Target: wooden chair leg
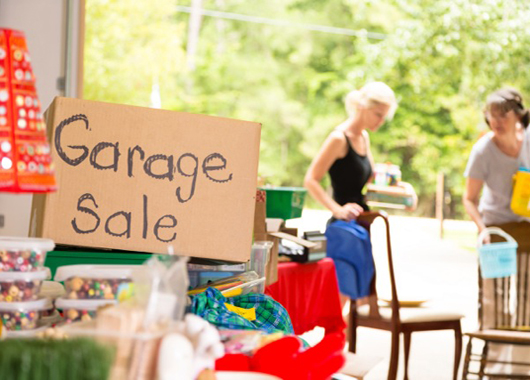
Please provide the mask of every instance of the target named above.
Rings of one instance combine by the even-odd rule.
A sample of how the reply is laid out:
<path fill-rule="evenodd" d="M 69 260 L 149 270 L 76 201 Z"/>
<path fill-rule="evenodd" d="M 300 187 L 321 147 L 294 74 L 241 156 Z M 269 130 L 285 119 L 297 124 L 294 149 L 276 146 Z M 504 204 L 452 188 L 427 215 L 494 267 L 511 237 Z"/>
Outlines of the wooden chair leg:
<path fill-rule="evenodd" d="M 350 307 L 349 319 L 348 324 L 347 330 L 349 346 L 348 348 L 349 352 L 355 353 L 356 351 L 356 340 L 357 336 L 356 331 L 357 331 L 357 327 L 356 308 L 354 307 Z M 354 300 L 350 300 L 350 302 L 355 302 Z"/>
<path fill-rule="evenodd" d="M 462 352 L 462 335 L 461 326 L 459 323 L 458 325 L 455 329 L 455 354 L 454 363 L 453 380 L 457 380 L 459 366 L 461 358 Z"/>
<path fill-rule="evenodd" d="M 397 374 L 398 365 L 399 357 L 399 352 L 400 332 L 398 331 L 392 331 L 391 354 L 388 375 L 387 380 L 396 380 Z"/>
<path fill-rule="evenodd" d="M 484 374 L 488 353 L 489 346 L 487 341 L 486 341 L 483 348 L 480 363 L 479 374 L 478 374 L 480 380 L 483 380 L 485 375 Z"/>
<path fill-rule="evenodd" d="M 408 363 L 410 354 L 411 338 L 411 332 L 405 332 L 403 333 L 404 337 L 404 380 L 408 380 Z"/>
<path fill-rule="evenodd" d="M 470 336 L 469 339 L 466 349 L 466 353 L 463 366 L 463 371 L 462 380 L 467 380 L 467 378 L 469 371 L 469 367 L 471 359 L 472 347 L 472 339 Z"/>

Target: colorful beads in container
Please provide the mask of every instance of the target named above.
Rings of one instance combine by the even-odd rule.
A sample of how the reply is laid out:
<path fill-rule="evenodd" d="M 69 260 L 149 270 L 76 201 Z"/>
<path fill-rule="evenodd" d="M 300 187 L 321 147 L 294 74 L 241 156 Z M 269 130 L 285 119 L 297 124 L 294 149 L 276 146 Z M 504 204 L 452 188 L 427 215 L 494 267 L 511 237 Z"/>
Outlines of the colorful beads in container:
<path fill-rule="evenodd" d="M 130 297 L 133 291 L 132 276 L 132 272 L 139 266 L 113 265 L 72 265 L 58 267 L 55 277 L 55 281 L 64 281 L 67 299 L 96 299 L 117 300 L 122 301 Z"/>
<path fill-rule="evenodd" d="M 54 242 L 50 239 L 26 238 L 0 237 L 0 272 L 18 271 L 23 272 L 35 271 L 43 266 L 47 251 L 53 250 L 55 246 Z"/>
<path fill-rule="evenodd" d="M 0 251 L 0 271 L 30 271 L 41 266 L 43 261 L 42 257 L 41 252 L 24 251 Z"/>
<path fill-rule="evenodd" d="M 4 328 L 10 331 L 14 331 L 35 329 L 40 318 L 41 311 L 49 308 L 50 301 L 45 298 L 36 300 L 23 302 L 0 302 L 0 318 L 2 321 Z"/>
<path fill-rule="evenodd" d="M 38 299 L 41 286 L 44 280 L 50 277 L 49 269 L 45 268 L 40 268 L 36 271 L 30 272 L 0 272 L 0 302 L 16 302 L 34 300 Z"/>
<path fill-rule="evenodd" d="M 65 286 L 68 299 L 117 299 L 120 292 L 129 288 L 131 280 L 129 279 L 91 279 L 75 277 L 65 282 Z"/>
<path fill-rule="evenodd" d="M 73 299 L 58 298 L 55 305 L 57 309 L 61 310 L 65 321 L 68 323 L 79 321 L 89 321 L 96 317 L 98 309 L 117 304 L 117 301 L 113 299 L 108 300 L 102 299 L 96 299 L 92 300 L 86 299 L 81 299 L 77 300 Z"/>

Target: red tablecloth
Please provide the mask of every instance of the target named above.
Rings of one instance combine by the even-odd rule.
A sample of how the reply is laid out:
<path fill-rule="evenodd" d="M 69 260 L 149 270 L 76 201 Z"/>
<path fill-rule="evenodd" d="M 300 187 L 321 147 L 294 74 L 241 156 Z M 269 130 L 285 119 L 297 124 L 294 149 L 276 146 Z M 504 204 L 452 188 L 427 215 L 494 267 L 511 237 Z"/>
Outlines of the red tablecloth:
<path fill-rule="evenodd" d="M 325 328 L 326 334 L 336 331 L 342 331 L 345 327 L 345 323 L 342 317 L 337 279 L 333 262 L 329 257 L 316 262 L 304 264 L 292 263 L 278 263 L 278 281 L 266 287 L 265 292 L 285 307 L 291 317 L 295 334 L 299 335 L 311 330 L 317 326 Z"/>

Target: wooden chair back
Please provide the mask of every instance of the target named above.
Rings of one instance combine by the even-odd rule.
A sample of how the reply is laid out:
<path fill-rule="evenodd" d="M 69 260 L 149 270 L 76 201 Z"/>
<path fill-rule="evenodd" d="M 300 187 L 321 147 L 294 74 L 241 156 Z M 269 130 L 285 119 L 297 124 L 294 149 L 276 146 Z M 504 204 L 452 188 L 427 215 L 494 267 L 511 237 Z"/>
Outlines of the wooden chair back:
<path fill-rule="evenodd" d="M 519 243 L 517 254 L 517 273 L 510 277 L 487 279 L 483 279 L 479 270 L 479 331 L 465 333 L 469 338 L 464 363 L 462 379 L 477 378 L 530 379 L 530 362 L 527 357 L 527 351 L 530 346 L 530 272 L 530 222 L 517 223 L 514 222 L 499 226 Z M 489 355 L 490 342 L 498 345 L 510 345 L 512 350 L 510 355 L 505 355 L 501 358 Z M 482 352 L 478 354 L 472 350 L 474 339 L 482 341 Z M 491 235 L 491 242 L 505 241 L 495 235 Z M 478 370 L 473 369 L 471 363 L 478 364 Z M 519 368 L 514 371 L 511 365 L 515 365 Z M 493 372 L 488 366 L 495 365 Z"/>
<path fill-rule="evenodd" d="M 395 273 L 393 263 L 392 251 L 390 235 L 390 227 L 387 214 L 383 211 L 371 211 L 362 213 L 356 221 L 365 228 L 371 234 L 372 225 L 376 218 L 380 217 L 384 221 L 385 229 L 388 270 L 389 275 L 391 298 L 392 320 L 399 321 L 399 303 L 396 284 Z M 368 297 L 368 303 L 370 307 L 369 316 L 372 318 L 382 318 L 379 311 L 377 287 L 376 285 L 377 269 L 376 261 L 374 260 L 375 271 L 370 286 L 370 294 Z"/>
<path fill-rule="evenodd" d="M 517 274 L 510 277 L 487 279 L 483 279 L 479 274 L 479 313 L 480 329 L 488 328 L 516 330 L 530 330 L 530 252 L 521 252 L 520 249 L 517 253 Z M 491 306 L 487 307 L 484 302 L 486 287 L 489 287 L 488 291 L 493 294 Z"/>
<path fill-rule="evenodd" d="M 411 336 L 413 332 L 440 330 L 453 330 L 455 335 L 455 356 L 453 372 L 453 380 L 457 378 L 462 346 L 461 320 L 462 316 L 460 313 L 448 312 L 437 314 L 426 308 L 418 308 L 412 313 L 404 307 L 401 310 L 397 290 L 391 244 L 389 222 L 387 215 L 383 211 L 375 212 L 363 212 L 357 219 L 358 223 L 365 227 L 371 234 L 374 220 L 381 217 L 384 222 L 386 239 L 387 262 L 388 270 L 385 274 L 390 282 L 390 314 L 387 306 L 379 309 L 376 282 L 377 273 L 382 273 L 382 261 L 374 259 L 375 273 L 371 283 L 371 290 L 368 299 L 368 311 L 366 305 L 357 306 L 355 301 L 351 301 L 348 339 L 350 352 L 356 352 L 357 332 L 357 327 L 365 327 L 389 331 L 391 335 L 390 359 L 387 380 L 396 380 L 398 368 L 401 336 L 403 336 L 404 358 L 404 379 L 408 380 L 408 360 L 410 356 Z"/>

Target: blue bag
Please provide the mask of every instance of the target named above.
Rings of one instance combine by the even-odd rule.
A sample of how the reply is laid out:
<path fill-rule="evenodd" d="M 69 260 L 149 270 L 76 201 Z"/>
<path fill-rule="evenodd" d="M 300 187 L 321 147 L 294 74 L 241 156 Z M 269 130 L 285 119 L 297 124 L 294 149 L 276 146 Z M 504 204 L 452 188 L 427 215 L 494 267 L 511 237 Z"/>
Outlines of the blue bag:
<path fill-rule="evenodd" d="M 327 256 L 334 260 L 340 292 L 348 296 L 352 299 L 358 299 L 369 295 L 370 291 L 370 284 L 375 272 L 370 237 L 368 231 L 357 223 L 355 220 L 349 222 L 337 220 L 328 225 L 325 234 L 327 241 Z"/>

